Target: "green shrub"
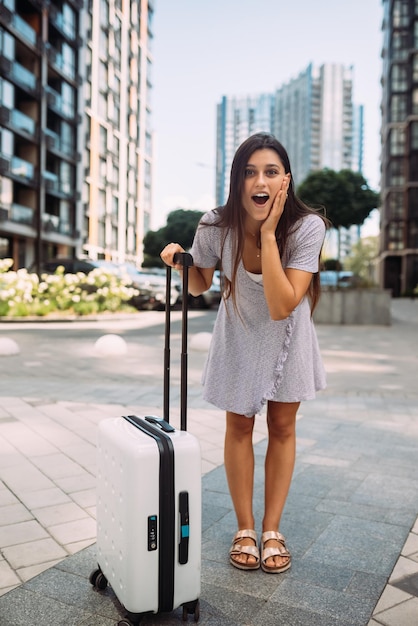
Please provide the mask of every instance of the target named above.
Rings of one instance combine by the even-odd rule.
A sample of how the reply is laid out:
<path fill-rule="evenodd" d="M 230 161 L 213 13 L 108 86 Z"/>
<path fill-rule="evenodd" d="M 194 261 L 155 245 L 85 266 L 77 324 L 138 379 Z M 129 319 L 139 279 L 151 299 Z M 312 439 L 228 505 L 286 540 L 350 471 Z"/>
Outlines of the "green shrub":
<path fill-rule="evenodd" d="M 21 269 L 15 272 L 10 270 L 13 264 L 12 259 L 1 259 L 0 264 L 0 316 L 22 317 L 33 316 L 43 316 L 56 312 L 64 312 L 77 315 L 89 315 L 107 311 L 114 312 L 122 309 L 131 310 L 128 303 L 137 292 L 128 286 L 126 282 L 113 273 L 100 268 L 95 269 L 87 275 L 82 273 L 72 274 L 65 274 L 61 265 L 53 275 L 43 274 L 40 280 L 36 274 L 28 273 L 26 269 Z"/>

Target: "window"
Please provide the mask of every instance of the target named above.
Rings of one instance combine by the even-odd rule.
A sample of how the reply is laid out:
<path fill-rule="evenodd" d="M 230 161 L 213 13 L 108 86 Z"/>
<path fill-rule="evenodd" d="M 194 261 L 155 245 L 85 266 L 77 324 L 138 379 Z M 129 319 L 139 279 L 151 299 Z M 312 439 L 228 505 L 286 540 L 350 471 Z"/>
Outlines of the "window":
<path fill-rule="evenodd" d="M 7 207 L 11 205 L 13 201 L 13 182 L 11 179 L 0 176 L 0 203 L 2 207 Z"/>
<path fill-rule="evenodd" d="M 408 32 L 404 32 L 394 31 L 392 37 L 392 56 L 393 60 L 404 60 L 408 57 L 409 47 Z"/>
<path fill-rule="evenodd" d="M 72 79 L 76 78 L 75 77 L 75 53 L 74 49 L 64 42 L 62 45 L 62 68 L 64 73 Z"/>
<path fill-rule="evenodd" d="M 99 91 L 98 98 L 98 113 L 101 118 L 106 118 L 107 116 L 107 95 L 100 92 Z"/>
<path fill-rule="evenodd" d="M 62 7 L 62 28 L 65 33 L 70 39 L 74 40 L 76 36 L 76 15 L 74 11 L 70 5 L 65 2 Z"/>
<path fill-rule="evenodd" d="M 408 191 L 408 218 L 418 220 L 418 188 L 410 188 Z"/>
<path fill-rule="evenodd" d="M 399 191 L 393 191 L 388 194 L 387 202 L 388 218 L 390 220 L 394 220 L 402 218 L 403 214 L 403 193 Z"/>
<path fill-rule="evenodd" d="M 105 185 L 107 180 L 107 163 L 106 158 L 100 158 L 99 161 L 99 182 Z"/>
<path fill-rule="evenodd" d="M 106 212 L 106 196 L 105 191 L 101 190 L 99 190 L 98 195 L 98 210 L 97 212 L 99 219 L 104 217 Z"/>
<path fill-rule="evenodd" d="M 62 110 L 65 115 L 69 117 L 75 117 L 75 96 L 74 89 L 67 83 L 63 82 L 61 91 L 62 95 Z"/>
<path fill-rule="evenodd" d="M 60 190 L 67 194 L 72 194 L 74 191 L 74 174 L 73 167 L 69 163 L 62 161 L 60 164 Z"/>
<path fill-rule="evenodd" d="M 413 122 L 410 127 L 410 146 L 411 150 L 418 150 L 418 122 Z"/>
<path fill-rule="evenodd" d="M 418 114 L 418 88 L 414 88 L 412 91 L 411 96 L 411 112 L 414 116 Z"/>
<path fill-rule="evenodd" d="M 409 20 L 409 4 L 408 0 L 395 0 L 393 7 L 393 26 L 396 28 L 408 26 Z"/>
<path fill-rule="evenodd" d="M 99 42 L 99 50 L 100 56 L 106 58 L 107 56 L 109 43 L 108 42 L 108 35 L 106 30 L 100 29 Z"/>
<path fill-rule="evenodd" d="M 108 88 L 108 70 L 107 65 L 105 62 L 101 61 L 99 63 L 99 89 L 104 92 L 106 92 Z"/>
<path fill-rule="evenodd" d="M 105 127 L 100 125 L 99 128 L 99 150 L 102 155 L 106 154 L 107 150 L 107 131 Z"/>
<path fill-rule="evenodd" d="M 0 152 L 5 155 L 9 156 L 13 156 L 14 152 L 14 138 L 12 132 L 4 128 L 0 128 Z"/>
<path fill-rule="evenodd" d="M 72 154 L 74 150 L 75 136 L 75 132 L 71 125 L 63 121 L 61 123 L 61 148 L 64 152 L 68 154 Z"/>
<path fill-rule="evenodd" d="M 391 96 L 390 107 L 390 113 L 389 120 L 392 122 L 399 122 L 404 121 L 407 115 L 407 99 L 406 95 L 400 94 L 395 94 Z"/>
<path fill-rule="evenodd" d="M 403 185 L 405 180 L 404 168 L 403 159 L 392 159 L 388 166 L 387 172 L 387 176 L 388 186 L 396 186 Z"/>
<path fill-rule="evenodd" d="M 387 249 L 392 250 L 403 249 L 403 222 L 392 222 L 388 227 L 388 244 Z"/>
<path fill-rule="evenodd" d="M 405 132 L 403 128 L 394 128 L 390 131 L 389 140 L 389 148 L 391 156 L 398 156 L 404 154 L 405 150 Z"/>
<path fill-rule="evenodd" d="M 7 58 L 11 60 L 15 60 L 15 43 L 14 39 L 11 35 L 0 28 L 0 49 L 2 50 L 2 54 Z"/>
<path fill-rule="evenodd" d="M 6 107 L 10 109 L 14 109 L 14 86 L 6 80 L 0 78 L 0 103 Z"/>
<path fill-rule="evenodd" d="M 411 220 L 408 225 L 408 230 L 407 228 L 408 236 L 407 247 L 412 248 L 418 248 L 418 221 L 413 221 Z"/>
<path fill-rule="evenodd" d="M 403 92 L 407 90 L 408 86 L 407 66 L 399 64 L 394 64 L 392 68 L 391 75 L 391 85 L 392 91 L 398 91 Z"/>

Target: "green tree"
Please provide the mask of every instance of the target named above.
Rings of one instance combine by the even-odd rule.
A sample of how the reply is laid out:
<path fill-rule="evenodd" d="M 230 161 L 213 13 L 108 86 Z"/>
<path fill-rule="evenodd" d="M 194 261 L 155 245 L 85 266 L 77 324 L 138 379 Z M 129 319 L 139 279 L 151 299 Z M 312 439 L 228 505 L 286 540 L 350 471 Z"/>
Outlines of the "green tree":
<path fill-rule="evenodd" d="M 340 259 L 340 236 L 341 228 L 348 228 L 353 225 L 362 225 L 373 209 L 377 208 L 379 204 L 379 194 L 370 189 L 366 180 L 361 173 L 346 169 L 338 172 L 327 168 L 322 170 L 311 172 L 298 188 L 297 192 L 300 198 L 307 204 L 315 208 L 323 207 L 328 218 L 331 222 L 332 227 L 338 231 L 338 259 Z"/>
<path fill-rule="evenodd" d="M 163 265 L 160 256 L 161 251 L 167 243 L 172 242 L 178 243 L 187 250 L 191 247 L 196 229 L 199 221 L 204 213 L 196 210 L 191 210 L 177 209 L 169 213 L 166 225 L 156 231 L 148 231 L 143 240 L 144 252 L 144 258 L 143 267 L 157 267 Z"/>
<path fill-rule="evenodd" d="M 352 248 L 351 254 L 347 258 L 345 262 L 346 269 L 353 271 L 354 274 L 361 277 L 366 283 L 374 283 L 373 276 L 373 260 L 377 257 L 379 249 L 379 238 L 376 236 L 371 236 L 360 239 Z"/>

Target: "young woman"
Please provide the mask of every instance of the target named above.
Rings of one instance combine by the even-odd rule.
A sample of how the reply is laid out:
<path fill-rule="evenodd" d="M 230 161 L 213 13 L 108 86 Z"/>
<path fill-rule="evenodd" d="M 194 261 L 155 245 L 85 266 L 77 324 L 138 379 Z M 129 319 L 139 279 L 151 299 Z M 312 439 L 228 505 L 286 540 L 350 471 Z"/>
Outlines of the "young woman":
<path fill-rule="evenodd" d="M 313 399 L 316 391 L 325 388 L 325 376 L 312 319 L 312 312 L 319 297 L 319 258 L 326 230 L 326 220 L 295 196 L 289 159 L 284 147 L 270 134 L 258 133 L 248 138 L 238 149 L 232 163 L 229 195 L 226 205 L 204 215 L 198 227 L 191 251 L 194 261 L 189 278 L 189 291 L 196 296 L 209 289 L 217 263 L 221 263 L 224 276 L 225 290 L 218 312 L 203 378 L 204 398 L 226 412 L 225 468 L 238 526 L 230 551 L 230 562 L 239 569 L 254 570 L 260 567 L 269 574 L 283 572 L 291 566 L 291 557 L 279 528 L 294 469 L 296 436 L 295 431 L 296 415 L 301 401 Z M 265 462 L 265 503 L 260 550 L 258 546 L 253 509 L 254 457 L 252 439 L 254 416 L 267 404 L 268 445 Z M 173 254 L 184 249 L 172 242 L 160 254 L 165 263 L 180 270 L 173 262 Z"/>

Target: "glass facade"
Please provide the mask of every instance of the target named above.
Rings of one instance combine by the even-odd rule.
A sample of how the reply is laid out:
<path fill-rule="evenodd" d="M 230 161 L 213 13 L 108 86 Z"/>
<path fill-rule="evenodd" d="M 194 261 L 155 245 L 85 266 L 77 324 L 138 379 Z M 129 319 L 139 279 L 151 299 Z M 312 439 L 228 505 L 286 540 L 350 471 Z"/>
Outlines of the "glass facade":
<path fill-rule="evenodd" d="M 382 59 L 382 98 L 381 211 L 381 239 L 379 261 L 381 286 L 391 290 L 394 297 L 410 294 L 418 284 L 418 80 L 418 0 L 383 0 L 384 14 L 382 28 L 383 36 Z"/>
<path fill-rule="evenodd" d="M 338 64 L 325 64 L 318 68 L 311 65 L 297 77 L 281 87 L 274 93 L 245 98 L 224 97 L 217 109 L 217 203 L 222 204 L 226 201 L 229 184 L 229 172 L 233 156 L 240 143 L 253 132 L 262 131 L 272 132 L 285 146 L 291 158 L 294 179 L 297 185 L 313 170 L 328 167 L 338 170 L 348 168 L 361 171 L 363 142 L 363 107 L 354 107 L 352 100 L 352 69 Z"/>
<path fill-rule="evenodd" d="M 28 0 L 0 0 L 0 227 L 1 255 L 12 255 L 16 268 L 22 266 L 38 269 L 47 258 L 53 256 L 88 256 L 141 263 L 142 259 L 142 239 L 150 222 L 152 189 L 153 150 L 150 101 L 152 57 L 148 45 L 152 38 L 153 3 L 149 0 L 132 0 L 124 3 L 105 0 L 51 0 L 47 2 Z"/>

